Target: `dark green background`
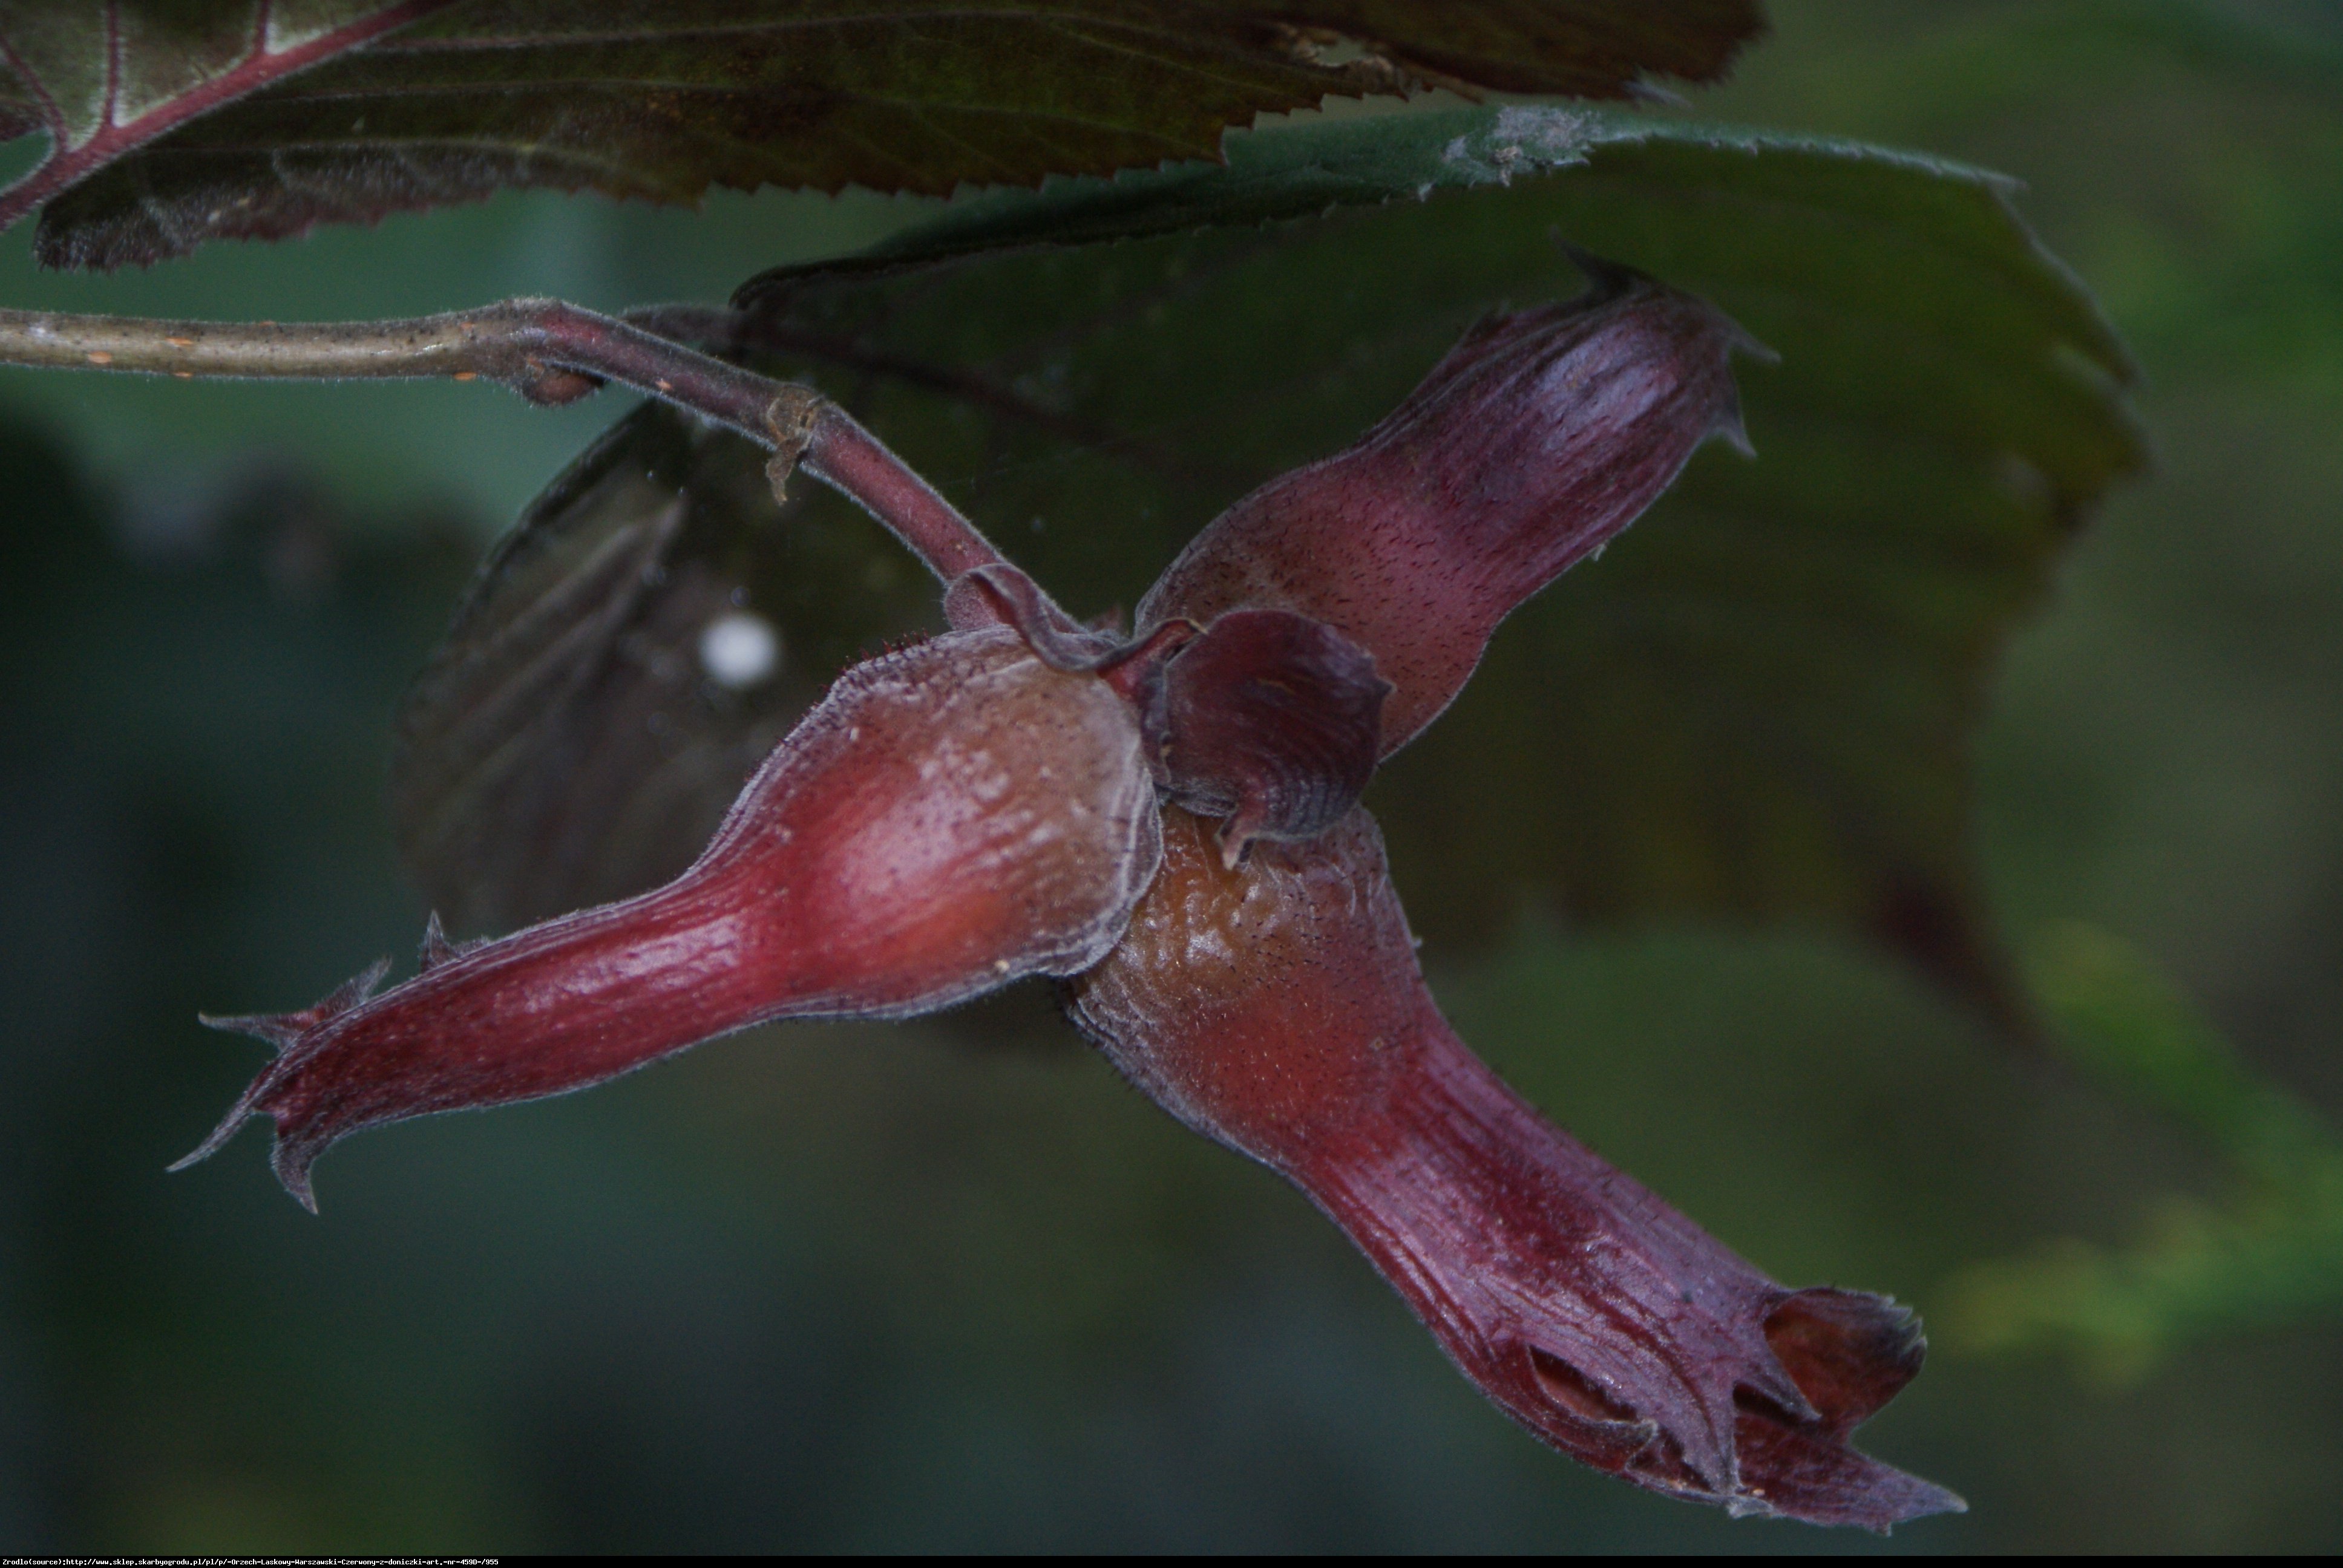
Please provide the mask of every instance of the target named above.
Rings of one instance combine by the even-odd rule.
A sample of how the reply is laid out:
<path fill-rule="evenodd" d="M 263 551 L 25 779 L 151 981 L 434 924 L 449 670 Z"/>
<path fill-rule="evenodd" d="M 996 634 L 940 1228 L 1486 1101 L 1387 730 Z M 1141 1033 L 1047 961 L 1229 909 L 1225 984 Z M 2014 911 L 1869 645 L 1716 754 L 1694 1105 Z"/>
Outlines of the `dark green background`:
<path fill-rule="evenodd" d="M 1604 1483 L 1544 1452 L 1480 1402 L 1335 1232 L 1271 1178 L 1176 1130 L 1029 1002 L 998 1004 L 988 1046 L 915 1027 L 796 1027 L 732 1040 L 588 1096 L 368 1136 L 327 1161 L 313 1221 L 268 1181 L 256 1135 L 191 1175 L 163 1177 L 256 1063 L 257 1047 L 199 1030 L 193 1012 L 300 1006 L 421 928 L 393 865 L 382 780 L 392 707 L 482 542 L 618 405 L 543 413 L 478 387 L 226 387 L 6 372 L 0 387 L 0 1547 L 92 1552 L 858 1547 L 1868 1548 L 1868 1539 L 1728 1521 Z M 2022 176 L 2024 212 L 2096 289 L 2140 356 L 2161 472 L 2119 495 L 2069 558 L 2053 608 L 2017 639 L 1978 749 L 1989 888 L 2016 940 L 2067 916 L 2101 922 L 2152 952 L 2272 1078 L 2343 1107 L 2343 40 L 2325 6 L 2016 4 L 1776 5 L 1778 33 L 1699 113 L 1916 146 Z M 2048 1063 L 2019 1058 L 1892 965 L 1795 934 L 1567 932 L 1531 923 L 1494 953 L 1436 955 L 1434 982 L 1460 1028 L 1533 1098 L 1780 1278 L 1886 1288 L 1928 1311 L 1961 1266 L 2060 1235 L 2128 1240 L 2168 1193 L 2220 1193 L 2221 1176 L 2187 1137 Z M 2331 1323 L 2234 1335 L 2115 1384 L 2045 1360 L 1939 1353 L 1866 1442 L 1967 1494 L 1975 1512 L 1908 1528 L 1891 1548 L 2308 1549 L 2343 1545 L 2343 1337 Z M 0 258 L 7 304 L 284 318 L 399 313 L 546 292 L 603 307 L 721 294 L 760 266 L 863 242 L 932 209 L 909 201 L 762 196 L 689 214 L 527 197 L 266 249 L 230 246 L 115 280 L 35 275 L 19 233 Z"/>

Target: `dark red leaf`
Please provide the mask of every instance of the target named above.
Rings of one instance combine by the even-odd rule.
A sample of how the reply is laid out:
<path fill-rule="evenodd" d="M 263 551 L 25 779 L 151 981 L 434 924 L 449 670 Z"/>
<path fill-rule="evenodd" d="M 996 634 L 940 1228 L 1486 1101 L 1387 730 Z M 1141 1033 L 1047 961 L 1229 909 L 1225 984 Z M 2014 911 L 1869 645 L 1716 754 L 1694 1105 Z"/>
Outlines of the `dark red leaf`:
<path fill-rule="evenodd" d="M 1166 812 L 1163 867 L 1111 957 L 1068 986 L 1071 1015 L 1133 1082 L 1190 1126 L 1274 1168 L 1307 1191 L 1400 1292 L 1468 1377 L 1531 1432 L 1568 1454 L 1648 1488 L 1751 1513 L 1878 1528 L 1963 1505 L 1953 1494 L 1847 1448 L 1845 1433 L 1910 1379 L 1923 1345 L 1909 1315 L 1885 1299 L 1845 1291 L 1786 1291 L 1534 1112 L 1454 1037 L 1424 987 L 1372 819 L 1362 809 L 1308 844 L 1260 844 L 1242 867 L 1225 866 L 1206 822 L 1175 809 Z"/>
<path fill-rule="evenodd" d="M 711 185 L 930 192 L 1218 156 L 1221 133 L 1265 113 L 1314 107 L 1324 96 L 1439 85 L 1587 96 L 1631 95 L 1645 74 L 1712 81 L 1762 25 L 1755 0 L 1007 0 L 978 5 L 883 0 L 845 8 L 814 0 L 472 0 L 356 51 L 321 34 L 297 79 L 247 43 L 291 15 L 411 19 L 437 5 L 379 5 L 351 0 L 223 0 L 166 35 L 149 23 L 186 8 L 53 0 L 12 7 L 0 36 L 18 45 L 0 85 L 0 120 L 63 125 L 65 157 L 10 196 L 15 216 L 72 186 L 44 213 L 37 250 L 49 265 L 109 267 L 178 255 L 210 237 L 273 237 L 531 185 L 673 202 L 697 201 Z M 65 100 L 60 83 L 101 83 L 117 55 L 176 94 L 123 124 Z"/>
<path fill-rule="evenodd" d="M 1326 622 L 1365 648 L 1395 689 L 1383 713 L 1383 751 L 1400 749 L 1454 699 L 1503 618 L 1573 564 L 1600 548 L 1658 498 L 1701 442 L 1719 433 L 1746 448 L 1727 355 L 1754 346 L 1734 323 L 1703 301 L 1638 275 L 1589 261 L 1596 286 L 1576 300 L 1482 322 L 1442 360 L 1402 406 L 1347 452 L 1276 478 L 1237 503 L 1196 537 L 1141 603 L 1141 626 L 1181 617 L 1204 624 L 1238 607 L 1285 608 Z"/>
<path fill-rule="evenodd" d="M 306 1203 L 310 1163 L 336 1140 L 363 1127 L 429 1112 L 526 1100 L 590 1085 L 718 1034 L 775 1018 L 830 1015 L 901 1017 L 945 1006 L 1028 974 L 1070 974 L 1096 963 L 1115 940 L 1158 862 L 1157 818 L 1134 714 L 1101 678 L 1053 670 L 1011 632 L 1000 628 L 950 635 L 854 668 L 757 772 L 702 858 L 668 887 L 458 952 L 427 941 L 425 972 L 377 998 L 363 1000 L 379 970 L 302 1015 L 221 1020 L 284 1047 L 191 1161 L 211 1153 L 256 1111 L 277 1120 L 276 1171 Z"/>
<path fill-rule="evenodd" d="M 87 0 L 12 5 L 0 18 L 0 137 L 45 131 L 52 145 L 39 167 L 0 195 L 0 229 L 9 226 L 40 204 L 188 122 L 449 6 L 455 0 L 219 0 L 191 5 L 130 0 L 101 5 Z"/>

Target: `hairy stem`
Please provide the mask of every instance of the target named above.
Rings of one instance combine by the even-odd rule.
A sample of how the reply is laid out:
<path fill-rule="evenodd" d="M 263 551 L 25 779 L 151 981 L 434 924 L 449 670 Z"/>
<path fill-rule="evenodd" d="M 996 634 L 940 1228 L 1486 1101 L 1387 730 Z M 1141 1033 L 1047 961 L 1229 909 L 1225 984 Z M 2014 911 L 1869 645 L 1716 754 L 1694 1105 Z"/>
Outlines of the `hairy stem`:
<path fill-rule="evenodd" d="M 216 323 L 0 309 L 0 364 L 194 377 L 289 379 L 416 378 L 488 379 L 546 405 L 575 401 L 608 380 L 620 382 L 741 433 L 838 489 L 887 526 L 947 582 L 980 566 L 1006 563 L 971 523 L 850 415 L 812 388 L 760 376 L 638 326 L 553 299 L 515 299 L 477 309 L 415 318 L 351 323 Z"/>

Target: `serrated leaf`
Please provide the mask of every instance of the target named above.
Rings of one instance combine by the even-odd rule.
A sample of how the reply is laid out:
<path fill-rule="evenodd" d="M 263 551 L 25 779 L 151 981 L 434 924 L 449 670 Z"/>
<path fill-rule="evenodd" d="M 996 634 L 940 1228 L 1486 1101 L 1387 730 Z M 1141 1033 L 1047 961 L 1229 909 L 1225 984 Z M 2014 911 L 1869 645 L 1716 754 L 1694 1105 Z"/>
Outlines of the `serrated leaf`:
<path fill-rule="evenodd" d="M 1892 946 L 2005 1020 L 2016 1012 L 1975 890 L 1964 753 L 2002 637 L 2042 597 L 2057 548 L 2104 487 L 2143 460 L 2120 391 L 2130 366 L 2084 291 L 2033 242 L 1991 176 L 1879 149 L 1581 110 L 1498 108 L 1333 120 L 1234 139 L 1226 169 L 1182 168 L 984 199 L 865 255 L 760 278 L 745 295 L 799 340 L 832 346 L 800 367 L 835 386 L 842 357 L 990 378 L 1100 434 L 1081 445 L 901 377 L 877 378 L 857 410 L 1081 614 L 1133 601 L 1190 533 L 1254 483 L 1343 446 L 1392 406 L 1476 316 L 1574 291 L 1554 234 L 1711 297 L 1783 356 L 1741 374 L 1755 463 L 1712 447 L 1651 515 L 1509 622 L 1460 701 L 1372 787 L 1413 920 L 1435 940 L 1484 937 L 1529 900 L 1600 921 L 1694 918 L 1805 921 Z M 1323 221 L 1258 226 L 1349 202 Z"/>
<path fill-rule="evenodd" d="M 713 185 L 948 193 L 964 184 L 1031 184 L 1048 175 L 1217 156 L 1220 133 L 1261 115 L 1316 106 L 1325 95 L 1403 90 L 1426 82 L 1505 91 L 1617 97 L 1651 75 L 1712 81 L 1762 25 L 1755 0 L 1682 0 L 1664 8 L 1605 0 L 464 0 L 456 5 L 357 6 L 350 0 L 22 0 L 0 12 L 0 38 L 15 45 L 0 115 L 18 129 L 45 125 L 70 152 L 74 186 L 45 210 L 37 247 L 50 266 L 110 267 L 175 256 L 210 237 L 279 237 L 321 222 L 368 220 L 520 185 L 690 203 Z M 304 45 L 306 71 L 288 80 L 256 67 L 288 28 L 348 31 L 359 47 Z M 39 175 L 0 214 L 9 218 L 68 182 Z M 399 14 L 397 35 L 357 19 Z M 93 158 L 89 127 L 114 127 Z"/>

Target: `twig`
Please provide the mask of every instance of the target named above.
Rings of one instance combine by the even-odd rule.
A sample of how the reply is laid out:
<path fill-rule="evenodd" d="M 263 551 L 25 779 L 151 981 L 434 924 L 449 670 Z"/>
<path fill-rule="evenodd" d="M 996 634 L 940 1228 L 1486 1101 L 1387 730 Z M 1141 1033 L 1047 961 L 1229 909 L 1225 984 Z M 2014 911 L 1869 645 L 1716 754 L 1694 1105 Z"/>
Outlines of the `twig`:
<path fill-rule="evenodd" d="M 762 377 L 633 325 L 551 299 L 517 299 L 475 310 L 399 320 L 332 324 L 216 323 L 0 309 L 0 364 L 211 377 L 319 379 L 438 377 L 494 380 L 541 404 L 563 404 L 588 395 L 606 380 L 618 381 L 739 432 L 845 494 L 891 530 L 947 583 L 980 566 L 1007 563 L 967 518 L 842 409 L 812 388 Z"/>

